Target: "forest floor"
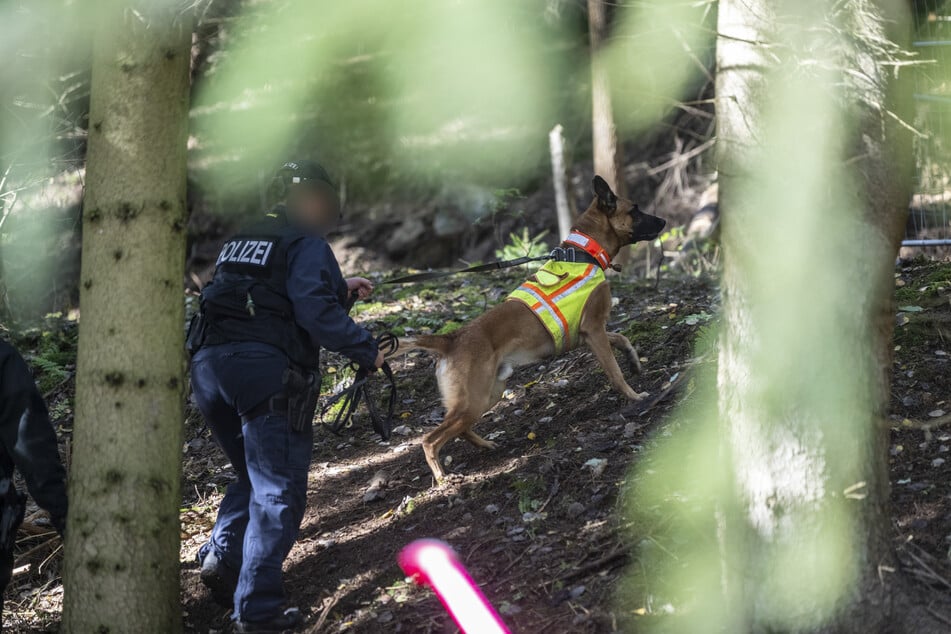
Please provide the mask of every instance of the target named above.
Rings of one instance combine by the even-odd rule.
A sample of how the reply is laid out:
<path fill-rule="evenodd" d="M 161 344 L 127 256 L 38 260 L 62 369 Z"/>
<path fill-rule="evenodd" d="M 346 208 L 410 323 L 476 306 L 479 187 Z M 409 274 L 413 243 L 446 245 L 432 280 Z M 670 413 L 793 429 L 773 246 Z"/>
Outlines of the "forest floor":
<path fill-rule="evenodd" d="M 664 548 L 663 521 L 648 527 L 630 516 L 628 499 L 652 461 L 650 450 L 684 426 L 681 407 L 703 397 L 694 376 L 713 365 L 713 355 L 698 353 L 697 342 L 716 325 L 717 289 L 713 280 L 662 276 L 660 282 L 615 283 L 612 327 L 630 336 L 643 357 L 644 375 L 627 377 L 635 389 L 651 394 L 645 402 L 630 405 L 609 388 L 593 356 L 585 348 L 516 372 L 502 401 L 478 425 L 479 434 L 500 443 L 495 451 L 480 450 L 458 440 L 441 452 L 455 478 L 436 488 L 418 445 L 423 434 L 442 419 L 431 355 L 413 354 L 395 364 L 400 389 L 399 426 L 388 444 L 378 441 L 362 418 L 340 437 L 317 425 L 308 509 L 299 539 L 285 565 L 288 600 L 304 610 L 310 632 L 454 632 L 455 628 L 429 590 L 408 584 L 395 561 L 399 548 L 419 537 L 437 537 L 452 545 L 515 632 L 627 632 L 678 611 L 652 583 L 644 551 L 651 543 Z M 895 546 L 912 588 L 951 590 L 951 428 L 925 431 L 903 421 L 928 421 L 951 409 L 951 266 L 915 261 L 896 268 L 898 303 L 890 462 Z M 183 452 L 182 594 L 187 632 L 230 632 L 229 612 L 216 606 L 198 579 L 194 555 L 210 531 L 221 494 L 234 475 L 197 414 L 190 409 Z M 525 274 L 514 272 L 408 287 L 381 287 L 371 303 L 357 305 L 358 319 L 376 331 L 445 331 L 462 324 L 502 298 Z M 9 632 L 56 631 L 61 601 L 61 550 L 55 538 L 23 534 L 20 541 L 17 574 L 6 595 L 4 624 Z M 74 327 L 57 325 L 20 336 L 17 343 L 29 350 L 67 451 L 71 417 Z M 348 373 L 342 358 L 325 358 L 325 388 Z M 951 617 L 949 605 L 926 606 L 943 618 Z M 619 589 L 635 587 L 649 591 L 619 596 Z"/>

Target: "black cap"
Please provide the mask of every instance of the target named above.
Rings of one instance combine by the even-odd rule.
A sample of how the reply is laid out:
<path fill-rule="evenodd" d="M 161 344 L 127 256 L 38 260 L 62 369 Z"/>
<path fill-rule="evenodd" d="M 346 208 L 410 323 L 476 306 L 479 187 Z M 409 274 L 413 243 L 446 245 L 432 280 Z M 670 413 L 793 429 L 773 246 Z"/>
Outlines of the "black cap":
<path fill-rule="evenodd" d="M 332 190 L 336 190 L 336 186 L 325 169 L 317 163 L 309 160 L 286 161 L 278 171 L 278 175 L 284 182 L 286 186 L 310 182 L 313 183 L 320 183 L 330 187 Z"/>

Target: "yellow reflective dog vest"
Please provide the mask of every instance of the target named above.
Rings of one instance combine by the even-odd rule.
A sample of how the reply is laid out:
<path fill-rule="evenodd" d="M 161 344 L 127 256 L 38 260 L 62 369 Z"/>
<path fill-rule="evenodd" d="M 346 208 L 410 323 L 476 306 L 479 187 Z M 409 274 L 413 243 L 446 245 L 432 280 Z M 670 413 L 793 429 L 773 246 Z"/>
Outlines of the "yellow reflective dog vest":
<path fill-rule="evenodd" d="M 519 300 L 529 307 L 551 335 L 555 345 L 556 353 L 567 351 L 578 345 L 580 324 L 584 308 L 593 290 L 606 281 L 602 268 L 592 263 L 583 263 L 548 260 L 536 273 L 508 296 L 506 300 Z"/>

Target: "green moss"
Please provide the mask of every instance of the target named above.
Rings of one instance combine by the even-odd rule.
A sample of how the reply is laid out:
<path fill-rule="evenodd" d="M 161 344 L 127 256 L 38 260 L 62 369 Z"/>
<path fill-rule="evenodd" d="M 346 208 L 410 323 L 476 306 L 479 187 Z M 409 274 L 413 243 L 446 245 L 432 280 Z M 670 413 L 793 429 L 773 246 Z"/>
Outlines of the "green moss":
<path fill-rule="evenodd" d="M 635 346 L 644 346 L 660 344 L 666 339 L 669 333 L 669 329 L 662 328 L 662 326 L 669 326 L 670 322 L 666 317 L 662 320 L 651 320 L 643 319 L 630 321 L 624 332 Z"/>
<path fill-rule="evenodd" d="M 917 288 L 912 288 L 907 285 L 903 287 L 897 288 L 895 293 L 896 301 L 899 306 L 912 304 L 919 299 L 921 294 Z"/>
<path fill-rule="evenodd" d="M 384 302 L 380 301 L 374 302 L 359 302 L 354 305 L 352 313 L 354 316 L 366 313 L 378 312 L 383 310 L 385 306 Z"/>
<path fill-rule="evenodd" d="M 436 332 L 436 334 L 447 334 L 452 332 L 456 330 L 462 326 L 462 324 L 456 321 L 448 321 L 440 328 Z"/>
<path fill-rule="evenodd" d="M 932 285 L 951 286 L 951 264 L 942 263 L 935 266 L 935 270 L 926 275 L 918 281 L 918 286 Z"/>

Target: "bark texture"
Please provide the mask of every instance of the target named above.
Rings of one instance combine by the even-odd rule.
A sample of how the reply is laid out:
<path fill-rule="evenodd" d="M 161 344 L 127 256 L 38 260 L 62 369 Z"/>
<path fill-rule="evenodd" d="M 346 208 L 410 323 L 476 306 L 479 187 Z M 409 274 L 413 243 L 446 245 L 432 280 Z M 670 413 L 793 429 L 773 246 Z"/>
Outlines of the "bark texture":
<path fill-rule="evenodd" d="M 608 33 L 607 3 L 603 0 L 588 0 L 589 37 L 591 53 L 592 95 L 592 136 L 594 171 L 605 179 L 619 197 L 626 197 L 626 189 L 623 178 L 620 174 L 621 159 L 619 149 L 617 131 L 612 105 L 610 81 L 607 68 L 601 59 L 601 51 Z"/>
<path fill-rule="evenodd" d="M 722 577 L 735 632 L 890 632 L 893 557 L 888 538 L 887 410 L 891 361 L 893 266 L 902 235 L 912 184 L 911 135 L 898 119 L 910 120 L 893 67 L 887 64 L 909 37 L 907 2 L 883 0 L 830 3 L 817 1 L 723 0 L 719 3 L 717 99 L 720 205 L 723 222 L 723 316 L 718 383 L 723 460 L 728 466 L 733 497 L 720 510 Z"/>
<path fill-rule="evenodd" d="M 604 178 L 619 197 L 627 198 L 627 187 L 621 172 L 622 164 L 622 152 L 618 141 L 617 128 L 613 111 L 610 80 L 608 69 L 602 58 L 602 51 L 608 32 L 608 2 L 604 0 L 587 0 L 588 12 L 589 38 L 591 53 L 592 129 L 592 147 L 594 172 Z M 626 264 L 630 259 L 630 249 L 624 247 L 613 260 L 617 264 Z"/>
<path fill-rule="evenodd" d="M 559 240 L 565 239 L 570 232 L 571 227 L 577 214 L 574 208 L 573 200 L 568 194 L 568 171 L 563 126 L 558 124 L 549 132 L 549 140 L 557 218 L 559 229 Z"/>
<path fill-rule="evenodd" d="M 186 6 L 175 2 L 111 2 L 101 3 L 102 17 L 95 40 L 83 224 L 81 310 L 75 423 L 66 549 L 64 627 L 66 632 L 179 632 L 182 628 L 179 588 L 179 521 L 184 361 L 182 280 L 184 275 L 187 116 L 188 112 L 191 18 Z"/>

